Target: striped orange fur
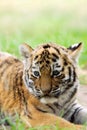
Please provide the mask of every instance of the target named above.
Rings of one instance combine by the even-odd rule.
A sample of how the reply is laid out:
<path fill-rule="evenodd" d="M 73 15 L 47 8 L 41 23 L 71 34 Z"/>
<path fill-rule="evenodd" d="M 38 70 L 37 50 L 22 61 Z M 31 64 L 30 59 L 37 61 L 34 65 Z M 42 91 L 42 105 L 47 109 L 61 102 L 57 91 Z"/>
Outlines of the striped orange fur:
<path fill-rule="evenodd" d="M 33 93 L 29 91 L 27 84 L 24 78 L 25 78 L 25 75 L 29 73 L 29 78 L 31 74 L 32 76 L 32 67 L 30 63 L 34 63 L 33 62 L 34 59 L 39 60 L 40 58 L 40 54 L 42 54 L 43 48 L 47 48 L 47 46 L 49 45 L 42 46 L 41 44 L 40 51 L 38 51 L 38 49 L 33 50 L 26 44 L 24 44 L 21 49 L 22 54 L 25 58 L 24 59 L 25 61 L 23 62 L 9 54 L 0 52 L 0 107 L 1 113 L 3 113 L 7 116 L 14 116 L 16 112 L 17 112 L 20 117 L 25 123 L 26 125 L 30 127 L 34 126 L 49 125 L 54 125 L 58 123 L 60 129 L 61 128 L 69 128 L 79 130 L 83 127 L 79 125 L 75 125 L 58 116 L 55 116 L 58 114 L 53 113 L 53 111 L 49 103 L 51 101 L 48 101 L 48 104 L 40 100 L 38 96 Z M 37 91 L 39 89 L 38 86 L 40 87 L 40 83 L 42 85 L 41 88 L 44 94 L 43 96 L 46 95 L 47 97 L 50 91 L 50 84 L 51 78 L 49 78 L 50 68 L 49 70 L 49 61 L 46 62 L 46 64 L 43 60 L 41 64 L 43 64 L 48 65 L 46 68 L 48 70 L 46 70 L 42 68 L 41 73 L 44 76 L 39 79 L 37 70 L 31 79 L 35 81 L 36 82 L 34 82 L 37 87 Z M 50 48 L 48 52 L 44 52 L 46 53 L 45 56 L 48 55 L 50 56 L 51 55 L 47 53 L 49 52 L 52 53 L 52 61 L 55 62 L 55 60 L 59 57 L 55 55 L 57 53 L 54 48 Z M 57 81 L 56 77 L 54 77 L 54 82 L 52 79 L 52 83 L 54 84 L 55 87 Z M 44 53 L 42 56 L 44 61 Z M 65 54 L 66 56 L 67 50 L 64 51 L 66 52 Z M 55 70 L 55 72 L 55 76 L 57 73 Z M 55 93 L 54 95 L 52 92 L 53 96 L 57 94 Z M 50 47 L 52 45 L 50 44 L 49 44 Z M 33 52 L 28 52 L 31 51 Z"/>

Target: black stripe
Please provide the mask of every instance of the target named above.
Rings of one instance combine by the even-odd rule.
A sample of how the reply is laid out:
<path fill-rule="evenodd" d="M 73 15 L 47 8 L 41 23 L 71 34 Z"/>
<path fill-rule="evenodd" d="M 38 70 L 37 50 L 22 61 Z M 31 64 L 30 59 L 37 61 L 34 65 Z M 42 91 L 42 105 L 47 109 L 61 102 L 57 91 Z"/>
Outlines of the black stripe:
<path fill-rule="evenodd" d="M 55 105 L 57 109 L 61 109 L 63 107 L 61 106 L 56 102 L 52 103 L 54 104 L 54 107 Z"/>
<path fill-rule="evenodd" d="M 0 70 L 1 68 L 0 72 L 1 70 L 0 75 L 1 78 L 6 71 L 7 69 L 8 71 L 8 67 L 9 67 L 13 64 L 10 60 L 9 62 L 9 59 L 8 59 L 4 61 L 0 64 Z"/>
<path fill-rule="evenodd" d="M 64 59 L 64 66 L 67 66 L 68 64 L 66 59 L 64 57 L 63 61 Z"/>
<path fill-rule="evenodd" d="M 70 88 L 73 87 L 74 84 L 68 84 L 64 91 L 61 93 L 64 94 L 67 90 L 68 92 Z"/>
<path fill-rule="evenodd" d="M 74 83 L 70 83 L 72 84 L 68 84 L 68 87 L 67 85 L 66 90 L 70 90 L 68 89 L 74 86 Z"/>
<path fill-rule="evenodd" d="M 74 90 L 71 94 L 69 98 L 69 100 L 73 98 L 73 97 L 76 93 L 77 92 L 77 88 L 78 87 L 74 88 Z"/>
<path fill-rule="evenodd" d="M 64 71 L 64 67 L 63 66 L 61 71 L 63 72 Z"/>
<path fill-rule="evenodd" d="M 51 64 L 50 63 L 47 59 L 46 62 L 47 64 Z"/>
<path fill-rule="evenodd" d="M 56 76 L 60 79 L 66 78 L 65 77 L 65 75 L 63 74 L 58 75 L 60 76 Z"/>
<path fill-rule="evenodd" d="M 31 76 L 35 79 L 38 77 L 35 77 L 32 73 Z"/>
<path fill-rule="evenodd" d="M 23 84 L 23 80 L 22 77 L 23 75 L 23 71 L 21 71 L 20 74 L 20 86 L 24 85 Z"/>
<path fill-rule="evenodd" d="M 18 73 L 17 71 L 15 78 L 16 88 L 18 84 Z"/>
<path fill-rule="evenodd" d="M 3 68 L 0 68 L 1 69 L 0 72 L 0 78 L 2 78 L 4 74 L 5 72 L 6 74 L 6 70 L 7 71 L 9 67 L 11 67 L 12 64 L 9 62 L 8 63 L 10 64 L 5 64 L 1 67 Z"/>
<path fill-rule="evenodd" d="M 59 59 L 59 55 L 58 57 L 55 53 L 52 53 L 52 54 L 55 59 Z"/>
<path fill-rule="evenodd" d="M 71 113 L 71 109 L 78 103 L 74 103 L 71 107 L 63 116 L 63 117 L 67 116 L 67 114 Z"/>
<path fill-rule="evenodd" d="M 72 75 L 71 67 L 68 67 L 69 77 L 69 82 L 71 82 L 71 73 Z"/>
<path fill-rule="evenodd" d="M 77 81 L 76 80 L 76 74 L 75 69 L 74 67 L 73 74 L 73 82 Z"/>
<path fill-rule="evenodd" d="M 58 63 L 55 64 L 55 65 L 55 67 L 61 68 L 60 67 L 62 66 L 58 65 Z"/>
<path fill-rule="evenodd" d="M 71 114 L 71 109 L 69 109 L 62 117 L 64 118 L 69 115 L 70 112 Z"/>
<path fill-rule="evenodd" d="M 39 55 L 35 56 L 34 60 L 35 60 L 39 57 L 37 56 Z"/>
<path fill-rule="evenodd" d="M 43 45 L 44 50 L 45 49 L 50 48 L 50 45 L 48 43 L 47 45 Z"/>
<path fill-rule="evenodd" d="M 14 78 L 13 76 L 13 88 L 14 96 L 14 100 L 19 94 L 20 96 L 19 92 L 18 83 L 17 85 L 18 78 L 18 74 L 17 72 Z M 15 71 L 15 70 L 14 69 L 14 71 Z"/>
<path fill-rule="evenodd" d="M 21 72 L 19 67 L 17 71 L 18 72 L 17 77 L 17 85 L 22 87 L 23 83 L 22 75 L 23 77 L 23 72 L 22 70 Z"/>
<path fill-rule="evenodd" d="M 52 61 L 55 62 L 57 61 L 56 58 L 52 58 Z"/>
<path fill-rule="evenodd" d="M 56 47 L 53 47 L 58 53 L 60 55 L 62 54 L 60 53 L 59 49 L 56 48 Z"/>
<path fill-rule="evenodd" d="M 76 103 L 75 103 L 71 106 L 73 107 L 78 104 Z"/>
<path fill-rule="evenodd" d="M 46 113 L 47 113 L 47 111 L 43 110 L 42 109 L 37 107 L 36 105 L 35 107 L 36 109 L 41 112 Z"/>
<path fill-rule="evenodd" d="M 25 90 L 21 89 L 22 97 L 24 105 L 25 106 L 27 111 L 28 111 L 27 105 L 27 101 L 25 97 L 24 91 Z M 29 114 L 31 114 L 30 111 Z"/>
<path fill-rule="evenodd" d="M 8 70 L 9 69 L 7 68 L 11 66 L 7 65 L 6 65 L 4 69 L 3 67 L 3 69 L 0 73 L 0 75 L 1 79 L 5 72 L 6 74 L 6 70 Z"/>
<path fill-rule="evenodd" d="M 36 69 L 36 67 L 32 66 L 32 69 Z"/>
<path fill-rule="evenodd" d="M 55 113 L 55 109 L 51 106 L 49 104 L 45 104 L 54 112 L 52 113 Z"/>
<path fill-rule="evenodd" d="M 23 76 L 23 70 L 22 72 L 20 66 L 17 66 L 17 71 L 15 72 L 17 72 L 15 76 L 15 85 L 13 86 L 14 88 L 13 87 L 14 91 L 14 97 L 18 97 L 20 101 L 20 105 L 23 104 L 25 105 L 27 111 L 27 102 L 25 96 L 24 91 L 22 87 L 23 83 L 22 74 Z M 29 111 L 28 114 L 29 118 L 31 118 Z"/>
<path fill-rule="evenodd" d="M 33 119 L 32 116 L 31 112 L 27 110 L 26 109 L 24 114 L 26 115 L 31 119 Z"/>
<path fill-rule="evenodd" d="M 27 116 L 31 119 L 33 119 L 32 116 L 31 117 L 28 113 Z"/>
<path fill-rule="evenodd" d="M 77 88 L 75 88 L 71 94 L 70 92 L 69 98 L 65 101 L 63 105 L 67 104 L 65 103 L 71 102 L 69 101 L 73 98 L 77 91 Z M 68 89 L 67 91 L 69 91 Z"/>
<path fill-rule="evenodd" d="M 74 123 L 75 117 L 75 113 L 76 115 L 84 108 L 79 107 L 78 108 L 77 107 L 71 117 L 70 122 Z"/>

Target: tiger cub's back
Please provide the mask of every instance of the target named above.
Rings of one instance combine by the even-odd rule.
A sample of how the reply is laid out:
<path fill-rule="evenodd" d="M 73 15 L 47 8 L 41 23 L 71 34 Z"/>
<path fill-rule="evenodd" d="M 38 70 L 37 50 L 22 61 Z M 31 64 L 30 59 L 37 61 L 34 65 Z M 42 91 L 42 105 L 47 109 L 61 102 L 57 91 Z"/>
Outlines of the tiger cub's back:
<path fill-rule="evenodd" d="M 10 56 L 12 56 L 8 53 L 4 52 L 0 52 L 0 62 L 4 60 Z"/>
<path fill-rule="evenodd" d="M 17 106 L 20 112 L 20 110 L 19 105 L 21 104 L 23 96 L 22 88 L 23 82 L 22 78 L 23 70 L 23 66 L 22 62 L 13 56 L 7 53 L 4 53 L 0 52 L 0 106 L 1 111 L 6 110 L 11 111 L 12 108 L 13 110 L 15 106 L 17 109 Z M 15 100 L 15 104 L 14 102 Z"/>

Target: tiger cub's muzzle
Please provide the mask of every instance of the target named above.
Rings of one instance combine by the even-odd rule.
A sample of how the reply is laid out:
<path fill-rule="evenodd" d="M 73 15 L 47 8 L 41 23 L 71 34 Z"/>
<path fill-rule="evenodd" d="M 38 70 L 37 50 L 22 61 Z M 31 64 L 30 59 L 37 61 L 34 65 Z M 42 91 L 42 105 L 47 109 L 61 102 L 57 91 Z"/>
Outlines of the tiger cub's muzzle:
<path fill-rule="evenodd" d="M 61 92 L 60 88 L 57 88 L 55 89 L 43 91 L 38 89 L 35 89 L 35 95 L 40 98 L 43 97 L 58 97 L 59 96 Z"/>

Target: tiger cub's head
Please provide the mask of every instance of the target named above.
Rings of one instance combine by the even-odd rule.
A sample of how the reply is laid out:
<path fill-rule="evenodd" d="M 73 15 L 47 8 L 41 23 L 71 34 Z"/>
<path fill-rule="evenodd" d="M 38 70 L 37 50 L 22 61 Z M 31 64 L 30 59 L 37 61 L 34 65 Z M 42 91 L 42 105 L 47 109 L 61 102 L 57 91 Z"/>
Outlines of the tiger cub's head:
<path fill-rule="evenodd" d="M 33 49 L 28 45 L 27 44 L 23 44 L 20 46 L 20 50 L 22 55 L 24 58 L 24 71 L 23 78 L 27 88 L 28 88 L 30 93 L 31 93 L 40 99 L 44 98 L 48 100 L 50 97 L 50 103 L 52 97 L 53 102 L 62 94 L 67 90 L 72 87 L 77 88 L 78 84 L 78 80 L 76 70 L 76 65 L 79 53 L 80 53 L 82 47 L 82 43 L 76 44 L 68 48 L 65 48 L 65 47 L 50 43 L 47 44 L 44 44 L 37 47 L 38 48 Z"/>

